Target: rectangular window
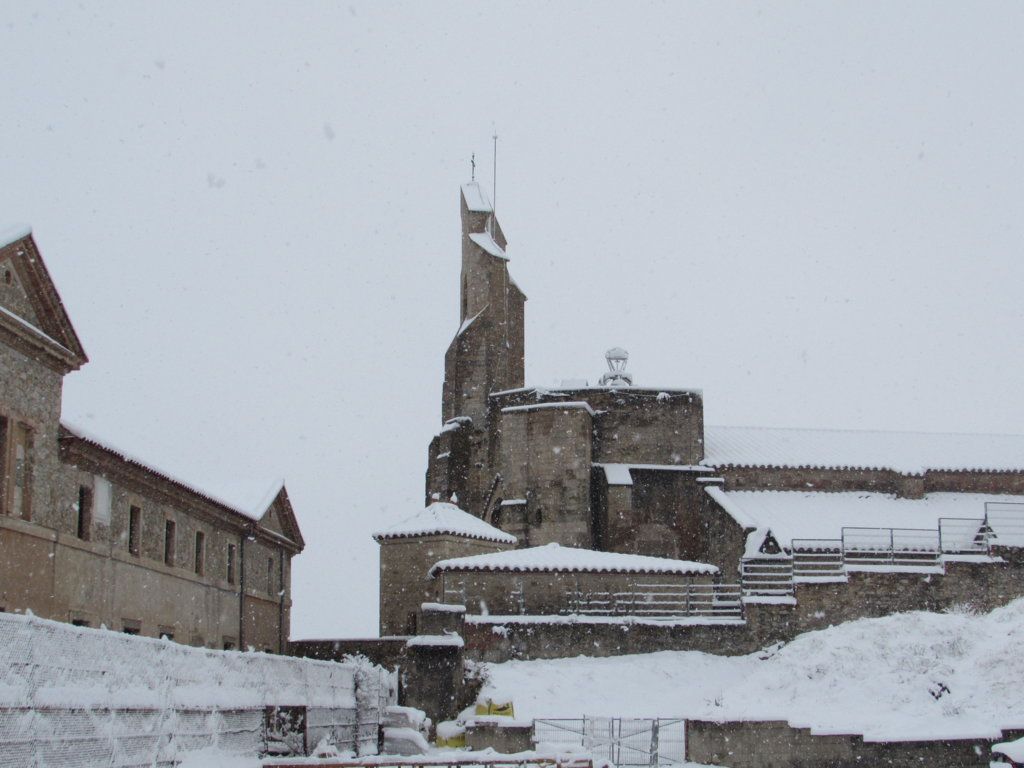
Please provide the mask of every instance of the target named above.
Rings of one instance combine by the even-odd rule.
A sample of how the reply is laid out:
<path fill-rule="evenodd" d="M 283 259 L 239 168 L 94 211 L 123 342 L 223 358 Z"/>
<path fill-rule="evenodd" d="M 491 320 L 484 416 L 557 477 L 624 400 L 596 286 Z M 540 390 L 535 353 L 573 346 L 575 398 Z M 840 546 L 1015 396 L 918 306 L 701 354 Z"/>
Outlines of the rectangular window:
<path fill-rule="evenodd" d="M 83 619 L 73 619 L 71 623 L 73 626 L 80 627 L 86 627 L 86 628 L 90 627 L 90 621 Z"/>
<path fill-rule="evenodd" d="M 139 507 L 130 505 L 129 514 L 128 549 L 130 554 L 137 557 L 140 555 L 141 529 L 141 511 Z"/>
<path fill-rule="evenodd" d="M 267 565 L 267 592 L 272 595 L 274 591 L 274 584 L 273 573 L 274 561 L 272 557 L 269 557 Z"/>
<path fill-rule="evenodd" d="M 197 531 L 195 534 L 194 570 L 196 575 L 203 576 L 205 569 L 204 565 L 205 551 L 205 533 Z"/>
<path fill-rule="evenodd" d="M 140 635 L 141 631 L 141 622 L 137 620 L 124 619 L 122 623 L 123 626 L 122 633 L 135 636 Z"/>
<path fill-rule="evenodd" d="M 77 537 L 83 540 L 89 540 L 91 537 L 92 519 L 92 489 L 86 486 L 79 486 L 77 517 Z"/>
<path fill-rule="evenodd" d="M 162 626 L 158 628 L 158 634 L 159 638 L 173 641 L 175 636 L 174 632 L 174 628 L 169 626 Z"/>
<path fill-rule="evenodd" d="M 95 475 L 93 479 L 93 522 L 99 525 L 110 526 L 113 501 L 113 489 L 111 483 L 105 478 L 99 475 Z"/>
<path fill-rule="evenodd" d="M 29 521 L 31 515 L 31 504 L 32 444 L 32 432 L 25 424 L 16 424 L 12 430 L 13 440 L 10 475 L 12 492 L 11 497 L 11 514 Z"/>
<path fill-rule="evenodd" d="M 222 646 L 225 651 L 235 650 L 237 644 L 233 638 L 224 637 Z"/>
<path fill-rule="evenodd" d="M 164 563 L 169 566 L 174 566 L 175 560 L 175 539 L 176 525 L 173 520 L 165 520 Z"/>
<path fill-rule="evenodd" d="M 227 551 L 227 580 L 229 584 L 235 584 L 235 571 L 236 567 L 235 560 L 235 552 L 236 550 L 235 545 L 229 545 Z"/>

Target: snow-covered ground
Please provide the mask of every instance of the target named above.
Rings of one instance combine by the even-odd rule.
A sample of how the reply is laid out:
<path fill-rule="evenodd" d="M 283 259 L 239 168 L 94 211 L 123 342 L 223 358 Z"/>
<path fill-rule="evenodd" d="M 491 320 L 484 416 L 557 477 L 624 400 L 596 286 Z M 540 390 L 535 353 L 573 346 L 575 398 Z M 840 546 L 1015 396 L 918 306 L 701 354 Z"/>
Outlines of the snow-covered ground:
<path fill-rule="evenodd" d="M 510 695 L 518 718 L 600 716 L 730 719 L 779 719 L 820 732 L 862 733 L 868 739 L 999 736 L 999 729 L 1024 726 L 1024 602 L 1023 598 L 988 614 L 918 612 L 856 621 L 801 636 L 782 647 L 742 657 L 722 657 L 699 652 L 667 652 L 606 658 L 578 658 L 544 661 L 520 661 L 486 665 L 490 679 L 482 695 Z"/>

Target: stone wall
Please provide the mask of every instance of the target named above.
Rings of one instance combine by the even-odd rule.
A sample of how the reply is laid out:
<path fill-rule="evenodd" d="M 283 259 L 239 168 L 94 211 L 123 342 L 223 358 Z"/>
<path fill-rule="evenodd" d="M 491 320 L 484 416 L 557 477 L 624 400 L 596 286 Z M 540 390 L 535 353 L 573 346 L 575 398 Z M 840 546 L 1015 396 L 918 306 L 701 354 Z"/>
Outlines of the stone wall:
<path fill-rule="evenodd" d="M 907 475 L 885 469 L 860 469 L 797 467 L 746 467 L 726 466 L 718 469 L 718 473 L 725 478 L 726 490 L 865 491 L 893 494 L 905 498 L 922 498 L 926 493 L 943 492 L 1001 494 L 1024 494 L 1024 472 L 999 472 L 956 470 L 927 470 L 921 475 Z"/>
<path fill-rule="evenodd" d="M 988 611 L 1024 596 L 1024 557 L 1019 550 L 1003 550 L 1012 560 L 1003 563 L 947 562 L 945 575 L 930 573 L 851 572 L 845 582 L 795 584 L 796 604 L 746 600 L 742 621 L 705 624 L 684 620 L 673 622 L 638 621 L 626 618 L 586 619 L 563 616 L 468 616 L 465 625 L 466 653 L 470 658 L 496 662 L 519 659 L 571 657 L 580 654 L 604 656 L 671 650 L 695 650 L 724 655 L 747 654 L 777 642 L 790 640 L 798 634 L 857 619 L 880 617 L 895 613 L 918 610 L 940 611 L 966 609 Z M 510 579 L 505 588 L 514 588 Z"/>
<path fill-rule="evenodd" d="M 866 742 L 860 735 L 811 735 L 809 729 L 794 728 L 783 721 L 720 722 L 692 720 L 686 722 L 686 759 L 696 763 L 726 766 L 730 768 L 860 768 L 882 764 L 891 768 L 919 768 L 923 766 L 942 766 L 946 768 L 966 768 L 987 765 L 990 747 L 993 743 L 1019 737 L 1024 731 L 1007 731 L 998 739 L 987 738 L 892 742 Z"/>
<path fill-rule="evenodd" d="M 499 471 L 501 475 L 500 497 L 505 500 L 526 499 L 522 547 L 555 542 L 568 546 L 589 547 L 592 541 L 590 506 L 591 449 L 592 417 L 586 409 L 577 407 L 543 407 L 536 410 L 513 410 L 499 413 Z"/>
<path fill-rule="evenodd" d="M 60 464 L 57 447 L 57 434 L 62 398 L 62 375 L 52 369 L 8 346 L 0 338 L 0 434 L 4 425 L 10 430 L 17 423 L 26 425 L 31 431 L 31 447 L 29 452 L 31 464 L 28 517 L 41 525 L 52 527 L 56 501 L 54 494 L 60 469 Z M 9 514 L 10 491 L 0 476 L 0 513 Z M 5 446 L 0 443 L 0 470 L 4 462 Z"/>
<path fill-rule="evenodd" d="M 509 548 L 508 544 L 446 535 L 442 536 L 423 536 L 380 540 L 380 632 L 382 636 L 416 634 L 416 619 L 421 603 L 435 601 L 438 584 L 427 575 L 430 568 L 440 560 L 502 551 Z"/>
<path fill-rule="evenodd" d="M 289 655 L 328 661 L 343 661 L 348 656 L 364 656 L 374 663 L 391 671 L 404 664 L 406 642 L 409 638 L 405 636 L 391 637 L 360 639 L 309 640 L 290 641 L 288 648 Z"/>
<path fill-rule="evenodd" d="M 750 628 L 741 622 L 723 623 L 645 623 L 625 621 L 575 621 L 567 617 L 552 617 L 549 622 L 511 617 L 467 617 L 463 636 L 466 643 L 466 656 L 474 660 L 498 663 L 515 659 L 556 659 L 583 655 L 600 657 L 654 652 L 666 650 L 694 650 L 723 655 L 739 655 L 756 650 Z"/>
<path fill-rule="evenodd" d="M 566 611 L 571 593 L 627 592 L 653 584 L 684 587 L 688 584 L 711 584 L 714 576 L 657 575 L 624 573 L 515 573 L 491 571 L 449 571 L 435 577 L 434 600 L 441 601 L 443 590 L 464 592 L 465 605 L 470 614 L 516 616 L 514 615 L 555 616 Z"/>

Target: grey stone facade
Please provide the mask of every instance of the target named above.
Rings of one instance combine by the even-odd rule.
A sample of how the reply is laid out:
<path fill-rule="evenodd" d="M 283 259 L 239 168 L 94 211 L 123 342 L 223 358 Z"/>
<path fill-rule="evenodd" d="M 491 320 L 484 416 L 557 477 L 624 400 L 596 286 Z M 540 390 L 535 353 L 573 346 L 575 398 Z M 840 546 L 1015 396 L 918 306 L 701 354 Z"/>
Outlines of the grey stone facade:
<path fill-rule="evenodd" d="M 167 635 L 180 642 L 216 648 L 249 646 L 279 652 L 286 648 L 291 606 L 291 559 L 304 545 L 284 487 L 256 519 L 60 424 L 62 377 L 87 361 L 30 233 L 0 247 L 0 552 L 0 610 L 31 611 L 42 617 L 152 636 Z"/>
<path fill-rule="evenodd" d="M 943 492 L 1020 495 L 1024 501 L 1024 439 L 1017 464 L 1012 446 L 995 469 L 984 469 L 986 459 L 957 452 L 964 464 L 923 465 L 921 470 L 887 467 L 883 457 L 865 456 L 863 466 L 776 461 L 773 457 L 743 463 L 709 460 L 701 390 L 634 387 L 631 376 L 609 375 L 601 386 L 523 387 L 522 294 L 509 277 L 505 236 L 485 201 L 472 211 L 464 188 L 461 206 L 463 240 L 460 328 L 446 355 L 442 429 L 428 447 L 426 500 L 457 498 L 462 509 L 517 537 L 520 548 L 555 543 L 582 548 L 692 560 L 718 566 L 722 583 L 739 583 L 749 534 L 757 528 L 737 520 L 705 490 L 711 484 L 728 491 L 873 492 L 912 500 Z M 795 605 L 746 605 L 746 627 L 688 628 L 670 632 L 648 627 L 509 625 L 507 635 L 496 637 L 470 623 L 467 653 L 486 659 L 522 655 L 554 656 L 574 653 L 579 644 L 600 646 L 607 653 L 696 647 L 729 652 L 750 651 L 767 641 L 844 620 L 916 608 L 939 609 L 962 603 L 991 608 L 1024 593 L 1017 549 L 1002 550 L 1003 562 L 945 562 L 942 575 L 926 578 L 914 573 L 852 573 L 841 583 L 795 583 Z M 487 609 L 523 613 L 511 596 L 520 594 L 523 575 L 495 574 L 471 579 L 470 614 Z M 542 614 L 565 584 L 562 576 L 546 575 L 531 587 L 536 596 L 549 589 L 538 610 Z M 503 252 L 500 258 L 479 247 L 471 232 L 491 231 Z M 879 432 L 881 454 L 894 453 Z M 980 508 L 966 511 L 964 517 L 981 517 Z"/>

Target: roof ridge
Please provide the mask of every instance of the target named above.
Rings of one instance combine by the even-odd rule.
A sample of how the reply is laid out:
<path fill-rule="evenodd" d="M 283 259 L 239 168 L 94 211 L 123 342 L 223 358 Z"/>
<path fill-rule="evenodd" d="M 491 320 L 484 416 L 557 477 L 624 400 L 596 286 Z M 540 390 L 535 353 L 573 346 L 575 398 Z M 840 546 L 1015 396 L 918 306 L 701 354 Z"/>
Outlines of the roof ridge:
<path fill-rule="evenodd" d="M 708 424 L 705 428 L 717 429 L 752 430 L 761 431 L 843 433 L 863 434 L 898 435 L 949 436 L 978 437 L 1007 437 L 1024 438 L 1024 433 L 994 432 L 967 432 L 945 431 L 910 430 L 861 429 L 833 427 L 782 427 L 747 425 L 734 425 Z"/>

